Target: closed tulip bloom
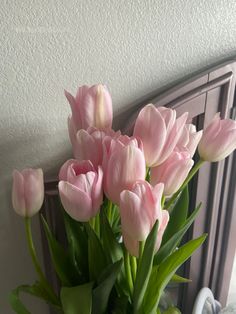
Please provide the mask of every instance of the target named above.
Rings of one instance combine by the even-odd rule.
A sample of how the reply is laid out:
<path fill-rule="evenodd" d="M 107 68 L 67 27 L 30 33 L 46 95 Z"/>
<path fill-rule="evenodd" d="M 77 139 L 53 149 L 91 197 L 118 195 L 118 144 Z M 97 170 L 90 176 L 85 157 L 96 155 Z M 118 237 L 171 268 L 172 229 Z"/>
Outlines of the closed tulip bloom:
<path fill-rule="evenodd" d="M 91 127 L 86 130 L 81 129 L 77 132 L 76 139 L 74 146 L 74 155 L 76 159 L 81 160 L 90 160 L 95 167 L 97 169 L 98 165 L 102 165 L 103 159 L 103 141 L 104 137 L 112 139 L 113 137 L 117 136 L 121 133 L 120 132 L 116 132 L 111 129 L 98 130 L 97 128 Z"/>
<path fill-rule="evenodd" d="M 31 217 L 35 215 L 39 211 L 42 206 L 44 198 L 44 190 L 43 173 L 42 169 L 34 169 L 28 168 L 30 169 L 25 169 L 21 172 L 14 170 L 13 173 L 13 181 L 12 198 L 13 208 L 15 209 L 16 213 L 24 217 Z"/>
<path fill-rule="evenodd" d="M 184 128 L 183 132 L 177 144 L 177 150 L 183 151 L 184 150 L 188 151 L 191 157 L 193 157 L 195 153 L 197 147 L 202 136 L 202 130 L 197 132 L 196 130 L 196 126 L 192 124 L 186 124 Z"/>
<path fill-rule="evenodd" d="M 66 212 L 74 219 L 78 221 L 87 221 L 96 215 L 99 209 L 103 199 L 102 181 L 103 177 L 103 172 L 100 166 L 97 171 L 89 160 L 83 161 L 79 161 L 71 159 L 66 162 L 62 167 L 59 174 L 59 179 L 61 180 L 59 183 L 59 192 L 62 204 Z"/>
<path fill-rule="evenodd" d="M 118 141 L 116 142 L 112 142 L 106 161 L 103 167 L 104 171 L 104 190 L 107 197 L 115 204 L 119 204 L 120 197 L 120 193 L 125 189 L 130 189 L 134 183 L 138 180 L 144 180 L 146 171 L 144 155 L 142 151 L 138 146 L 137 140 L 132 140 L 126 145 L 125 145 Z"/>
<path fill-rule="evenodd" d="M 229 119 L 220 119 L 219 113 L 217 114 L 207 128 L 203 130 L 203 135 L 198 147 L 199 154 L 202 160 L 206 161 L 215 162 L 222 160 L 232 153 L 236 148 L 236 121 Z"/>
<path fill-rule="evenodd" d="M 158 183 L 164 183 L 164 196 L 170 196 L 176 192 L 180 187 L 186 178 L 194 163 L 189 153 L 185 151 L 186 152 L 178 152 L 174 151 L 166 161 L 159 166 L 151 168 L 151 172 L 150 181 L 152 185 L 156 185 Z"/>
<path fill-rule="evenodd" d="M 99 129 L 111 128 L 113 116 L 112 106 L 112 102 L 111 97 L 105 85 L 98 84 L 90 87 L 85 85 L 86 86 L 79 87 L 75 98 L 69 93 L 65 90 L 65 95 L 71 106 L 72 116 L 69 120 L 69 130 L 70 138 L 74 136 L 73 132 L 76 132 L 81 129 L 86 129 L 93 126 Z"/>
<path fill-rule="evenodd" d="M 159 184 L 153 187 L 147 181 L 137 181 L 130 190 L 125 190 L 120 193 L 120 209 L 122 233 L 125 245 L 130 254 L 138 257 L 139 253 L 139 241 L 145 241 L 157 219 L 159 223 L 155 248 L 155 252 L 159 249 L 162 239 L 162 237 L 169 220 L 169 212 L 161 209 L 161 200 L 164 186 L 163 184 Z"/>
<path fill-rule="evenodd" d="M 138 137 L 142 140 L 146 163 L 149 167 L 153 167 L 159 165 L 165 161 L 170 155 L 174 149 L 180 138 L 182 134 L 183 130 L 188 115 L 189 114 L 185 113 L 176 120 L 176 111 L 168 108 L 162 107 L 156 108 L 153 104 L 149 104 L 142 109 L 139 114 L 135 123 L 134 130 L 134 136 Z"/>
<path fill-rule="evenodd" d="M 116 132 L 114 136 L 105 136 L 103 140 L 103 168 L 105 171 L 107 164 L 107 163 L 112 154 L 116 151 L 118 151 L 123 147 L 128 146 L 126 145 L 131 145 L 138 148 L 142 151 L 143 151 L 143 146 L 141 140 L 136 138 L 133 136 L 130 137 L 126 135 L 122 135 L 118 132 Z"/>

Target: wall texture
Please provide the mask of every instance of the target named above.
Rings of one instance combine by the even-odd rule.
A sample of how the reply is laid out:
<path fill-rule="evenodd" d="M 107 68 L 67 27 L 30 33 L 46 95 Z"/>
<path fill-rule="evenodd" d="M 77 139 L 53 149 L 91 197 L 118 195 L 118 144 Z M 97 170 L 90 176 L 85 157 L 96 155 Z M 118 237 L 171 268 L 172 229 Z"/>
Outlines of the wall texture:
<path fill-rule="evenodd" d="M 225 0 L 145 0 L 97 0 L 64 1 L 56 0 L 35 0 L 13 1 L 2 0 L 0 10 L 0 128 L 0 274 L 1 281 L 0 290 L 0 313 L 12 313 L 7 303 L 7 295 L 10 289 L 21 283 L 32 283 L 35 277 L 25 246 L 23 228 L 23 221 L 12 212 L 10 200 L 11 173 L 13 168 L 21 169 L 30 166 L 44 168 L 47 177 L 53 175 L 61 164 L 70 154 L 66 123 L 69 107 L 63 95 L 63 87 L 74 93 L 77 86 L 84 83 L 91 84 L 98 82 L 106 83 L 110 89 L 114 99 L 114 110 L 116 115 L 127 108 L 128 104 L 143 95 L 166 84 L 216 61 L 235 54 L 236 50 L 236 2 Z M 48 312 L 41 302 L 33 302 L 29 305 L 33 314 Z M 38 244 L 40 239 L 37 218 L 35 218 L 35 234 Z"/>

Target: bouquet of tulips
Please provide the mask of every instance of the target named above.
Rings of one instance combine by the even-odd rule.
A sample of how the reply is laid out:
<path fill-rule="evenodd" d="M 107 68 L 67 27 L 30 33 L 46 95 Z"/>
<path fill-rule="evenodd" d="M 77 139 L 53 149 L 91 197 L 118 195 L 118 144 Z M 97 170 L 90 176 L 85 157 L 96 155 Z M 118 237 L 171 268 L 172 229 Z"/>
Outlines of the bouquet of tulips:
<path fill-rule="evenodd" d="M 200 205 L 189 214 L 188 209 L 188 184 L 204 162 L 217 162 L 228 156 L 236 147 L 236 122 L 229 119 L 223 119 L 217 114 L 207 128 L 198 132 L 193 124 L 187 123 L 188 112 L 177 118 L 175 110 L 148 104 L 140 112 L 135 123 L 132 136 L 124 135 L 112 129 L 112 98 L 104 85 L 96 85 L 91 87 L 83 86 L 79 88 L 76 97 L 66 92 L 66 97 L 71 107 L 72 114 L 68 119 L 69 136 L 72 144 L 74 158 L 65 162 L 60 169 L 58 186 L 61 208 L 58 208 L 58 215 L 63 215 L 67 242 L 66 247 L 59 243 L 43 216 L 41 218 L 48 244 L 52 263 L 60 283 L 60 291 L 55 291 L 46 277 L 38 260 L 31 233 L 31 219 L 41 208 L 44 197 L 43 173 L 41 169 L 26 169 L 21 172 L 15 170 L 13 174 L 13 185 L 12 200 L 15 211 L 25 219 L 26 235 L 30 252 L 38 278 L 34 285 L 21 285 L 10 293 L 10 303 L 15 312 L 21 314 L 30 313 L 20 299 L 20 292 L 28 293 L 42 299 L 54 308 L 55 312 L 68 314 L 139 313 L 181 313 L 170 301 L 166 309 L 161 308 L 161 304 L 167 285 L 171 282 L 189 282 L 175 273 L 178 269 L 205 240 L 206 235 L 182 244 L 182 238 L 196 218 Z M 197 163 L 192 159 L 198 146 Z"/>

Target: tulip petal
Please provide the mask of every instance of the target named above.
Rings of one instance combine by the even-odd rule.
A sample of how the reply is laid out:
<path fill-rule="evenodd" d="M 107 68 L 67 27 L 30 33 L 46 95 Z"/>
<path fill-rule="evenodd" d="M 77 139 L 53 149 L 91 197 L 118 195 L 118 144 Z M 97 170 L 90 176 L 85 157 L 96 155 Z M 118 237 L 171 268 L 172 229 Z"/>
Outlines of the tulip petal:
<path fill-rule="evenodd" d="M 132 256 L 134 256 L 138 257 L 139 255 L 139 242 L 136 240 L 130 237 L 129 235 L 122 231 L 122 233 L 124 244 L 126 248 Z"/>
<path fill-rule="evenodd" d="M 188 113 L 185 113 L 182 115 L 176 120 L 174 125 L 168 134 L 167 137 L 162 153 L 158 160 L 158 163 L 156 163 L 152 166 L 156 166 L 162 164 L 170 155 L 173 151 L 179 140 L 182 134 L 188 115 Z"/>
<path fill-rule="evenodd" d="M 160 222 L 159 220 L 159 225 L 157 237 L 155 248 L 155 252 L 157 252 L 159 250 L 162 240 L 163 235 L 169 221 L 169 212 L 166 210 L 162 210 L 162 218 Z"/>
<path fill-rule="evenodd" d="M 152 166 L 156 161 L 158 159 L 166 140 L 166 136 L 167 134 L 165 122 L 162 116 L 155 106 L 151 104 L 149 104 L 142 109 L 139 114 L 135 123 L 134 132 L 134 136 L 139 138 L 142 140 L 144 149 L 145 159 L 148 166 Z"/>
<path fill-rule="evenodd" d="M 107 196 L 110 199 L 116 204 L 119 204 L 120 194 L 123 190 L 127 189 L 131 189 L 132 185 L 138 180 L 145 180 L 145 172 L 146 172 L 144 155 L 141 150 L 128 144 L 128 146 L 120 148 L 120 150 L 114 152 L 109 159 L 106 169 L 105 174 L 104 189 Z"/>
<path fill-rule="evenodd" d="M 12 196 L 12 200 L 13 206 L 15 210 L 17 213 L 18 214 L 24 217 L 26 216 L 26 207 L 24 193 L 24 178 L 22 174 L 19 171 L 15 170 L 13 172 L 13 181 Z"/>
<path fill-rule="evenodd" d="M 149 213 L 144 210 L 146 209 L 142 207 L 142 202 L 140 198 L 134 193 L 125 189 L 120 195 L 120 210 L 122 229 L 127 234 L 131 237 L 139 241 L 142 241 L 146 239 L 149 233 L 150 229 L 150 224 Z"/>
<path fill-rule="evenodd" d="M 65 90 L 64 92 L 67 99 L 70 105 L 72 113 L 72 119 L 76 129 L 77 130 L 82 128 L 82 123 L 79 111 L 78 104 L 75 99 L 70 93 Z M 70 128 L 69 129 L 70 131 Z"/>
<path fill-rule="evenodd" d="M 42 206 L 44 198 L 44 190 L 43 173 L 42 169 L 26 169 L 22 171 L 22 174 L 24 178 L 24 193 L 25 197 L 26 213 L 27 217 L 31 217 L 31 216 L 35 215 Z"/>
<path fill-rule="evenodd" d="M 68 160 L 64 163 L 60 169 L 59 174 L 58 176 L 60 181 L 67 181 L 67 173 L 68 169 L 70 166 L 71 165 L 77 161 L 76 159 L 70 159 Z"/>
<path fill-rule="evenodd" d="M 66 212 L 74 219 L 78 221 L 84 222 L 89 220 L 93 215 L 92 208 L 92 201 L 90 197 L 85 193 L 69 183 L 64 181 L 60 181 L 59 184 L 59 190 L 61 201 Z"/>
<path fill-rule="evenodd" d="M 102 203 L 103 199 L 103 188 L 102 190 L 103 173 L 102 169 L 99 165 L 98 169 L 98 173 L 95 178 L 94 181 L 91 194 L 92 195 L 92 199 L 93 203 L 92 206 L 94 211 L 97 211 L 100 207 Z"/>

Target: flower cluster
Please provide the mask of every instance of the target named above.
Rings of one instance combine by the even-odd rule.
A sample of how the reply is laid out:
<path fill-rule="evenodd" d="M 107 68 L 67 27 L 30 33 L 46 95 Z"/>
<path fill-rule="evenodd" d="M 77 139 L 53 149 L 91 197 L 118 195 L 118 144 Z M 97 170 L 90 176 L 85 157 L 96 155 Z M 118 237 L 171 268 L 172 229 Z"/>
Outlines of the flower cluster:
<path fill-rule="evenodd" d="M 117 240 L 123 243 L 130 256 L 136 258 L 142 258 L 142 245 L 150 235 L 157 223 L 157 227 L 153 247 L 153 254 L 157 254 L 170 218 L 169 207 L 174 202 L 204 161 L 216 162 L 226 158 L 236 147 L 236 122 L 229 119 L 221 119 L 218 113 L 211 123 L 203 130 L 197 131 L 195 126 L 188 121 L 188 112 L 177 117 L 176 111 L 170 108 L 160 107 L 149 104 L 142 109 L 136 119 L 132 136 L 123 135 L 120 131 L 113 131 L 112 126 L 113 115 L 111 95 L 105 85 L 95 85 L 91 87 L 85 86 L 80 87 L 75 98 L 70 93 L 65 92 L 66 97 L 69 102 L 72 114 L 68 119 L 68 125 L 69 135 L 73 150 L 73 159 L 67 160 L 60 169 L 58 186 L 61 202 L 68 215 L 76 221 L 84 223 L 88 222 L 92 227 L 96 225 L 95 221 L 98 214 L 110 208 L 108 215 L 113 215 L 118 209 L 118 217 L 121 233 Z M 13 206 L 18 214 L 27 217 L 33 216 L 42 206 L 44 190 L 42 169 L 26 169 L 21 172 L 15 171 L 13 175 L 13 189 L 12 196 Z M 136 270 L 134 270 L 134 279 L 130 281 L 130 298 L 135 300 L 136 292 L 132 296 L 132 282 L 135 283 Z M 193 157 L 197 149 L 201 160 L 194 166 Z M 134 309 L 139 307 L 138 296 L 134 302 Z M 112 224 L 112 220 L 108 216 L 108 221 Z"/>

